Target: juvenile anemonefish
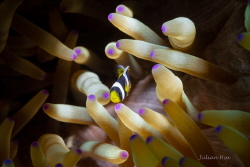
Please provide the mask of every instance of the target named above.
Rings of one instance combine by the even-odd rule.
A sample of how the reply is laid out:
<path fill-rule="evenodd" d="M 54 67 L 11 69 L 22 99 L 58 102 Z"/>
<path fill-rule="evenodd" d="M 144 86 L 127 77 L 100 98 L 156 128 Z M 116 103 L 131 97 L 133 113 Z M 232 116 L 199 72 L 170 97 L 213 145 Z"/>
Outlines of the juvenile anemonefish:
<path fill-rule="evenodd" d="M 117 81 L 115 82 L 111 88 L 110 93 L 110 100 L 114 103 L 118 103 L 122 101 L 127 97 L 130 90 L 131 86 L 130 78 L 128 74 L 129 68 L 129 66 L 128 65 L 125 69 L 122 65 L 118 65 L 117 69 L 118 77 Z"/>

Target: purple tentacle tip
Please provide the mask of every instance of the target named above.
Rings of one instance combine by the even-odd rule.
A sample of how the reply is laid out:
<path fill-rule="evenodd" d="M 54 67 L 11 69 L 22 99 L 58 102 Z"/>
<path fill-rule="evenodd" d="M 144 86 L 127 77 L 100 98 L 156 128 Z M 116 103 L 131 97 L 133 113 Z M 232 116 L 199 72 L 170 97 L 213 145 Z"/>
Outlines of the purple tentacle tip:
<path fill-rule="evenodd" d="M 122 13 L 124 11 L 124 7 L 121 5 L 120 4 L 117 8 L 117 12 Z"/>
<path fill-rule="evenodd" d="M 120 153 L 120 157 L 124 159 L 128 158 L 128 152 L 127 151 L 123 151 Z"/>
<path fill-rule="evenodd" d="M 144 108 L 140 108 L 142 109 L 139 109 L 138 113 L 139 115 L 143 115 L 145 113 L 145 109 Z"/>
<path fill-rule="evenodd" d="M 96 98 L 95 95 L 90 95 L 89 94 L 88 99 L 93 100 Z"/>
<path fill-rule="evenodd" d="M 64 166 L 60 163 L 59 163 L 54 166 L 56 167 L 62 167 Z"/>
<path fill-rule="evenodd" d="M 74 53 L 72 56 L 72 60 L 75 60 L 77 57 L 77 53 Z"/>
<path fill-rule="evenodd" d="M 78 31 L 77 30 L 73 30 L 71 31 L 74 35 L 78 35 Z"/>
<path fill-rule="evenodd" d="M 12 122 L 14 122 L 14 119 L 10 117 L 7 117 L 8 120 Z"/>
<path fill-rule="evenodd" d="M 31 145 L 31 146 L 36 147 L 40 146 L 39 145 L 39 143 L 37 142 L 33 142 Z"/>
<path fill-rule="evenodd" d="M 201 121 L 203 117 L 202 113 L 199 113 L 198 116 L 198 120 Z"/>
<path fill-rule="evenodd" d="M 43 57 L 39 57 L 38 60 L 38 61 L 42 63 L 46 61 L 45 60 Z"/>
<path fill-rule="evenodd" d="M 49 109 L 49 105 L 48 104 L 44 104 L 43 106 L 43 110 L 48 110 Z"/>
<path fill-rule="evenodd" d="M 135 134 L 130 137 L 130 141 L 134 140 L 138 137 L 140 136 L 137 134 Z"/>
<path fill-rule="evenodd" d="M 119 49 L 121 44 L 120 40 L 119 42 L 118 40 L 116 43 L 116 48 L 118 48 Z"/>
<path fill-rule="evenodd" d="M 104 96 L 102 97 L 106 99 L 110 98 L 110 96 L 109 92 L 104 92 L 102 96 Z"/>
<path fill-rule="evenodd" d="M 118 103 L 115 107 L 116 112 L 117 111 L 121 109 L 122 105 L 120 102 L 119 105 Z"/>
<path fill-rule="evenodd" d="M 47 78 L 47 74 L 45 74 L 42 79 L 43 80 L 45 80 Z"/>
<path fill-rule="evenodd" d="M 17 145 L 19 144 L 19 141 L 17 140 L 13 140 L 12 142 Z"/>
<path fill-rule="evenodd" d="M 182 166 L 183 166 L 183 164 L 186 158 L 184 157 L 179 160 L 179 165 Z"/>
<path fill-rule="evenodd" d="M 165 25 L 162 25 L 161 29 L 163 33 L 166 33 L 167 31 L 167 29 Z"/>
<path fill-rule="evenodd" d="M 80 48 L 77 48 L 73 50 L 75 51 L 77 55 L 81 54 L 81 52 L 82 52 Z"/>
<path fill-rule="evenodd" d="M 248 4 L 250 7 L 250 0 L 248 0 Z"/>
<path fill-rule="evenodd" d="M 153 50 L 150 54 L 150 58 L 153 59 L 155 56 L 155 50 Z"/>
<path fill-rule="evenodd" d="M 152 70 L 158 69 L 157 68 L 161 65 L 157 64 L 153 66 Z"/>
<path fill-rule="evenodd" d="M 46 95 L 50 94 L 49 93 L 45 88 L 44 90 L 41 91 Z"/>
<path fill-rule="evenodd" d="M 170 157 L 164 157 L 161 162 L 162 165 L 164 165 L 169 158 Z"/>
<path fill-rule="evenodd" d="M 76 149 L 75 150 L 77 154 L 82 154 L 82 150 L 78 148 Z"/>
<path fill-rule="evenodd" d="M 112 13 L 108 15 L 108 20 L 112 21 L 111 20 L 113 19 L 114 15 Z"/>
<path fill-rule="evenodd" d="M 222 130 L 223 129 L 222 125 L 218 125 L 220 126 L 217 126 L 215 130 L 218 135 Z"/>
<path fill-rule="evenodd" d="M 237 36 L 237 39 L 240 43 L 244 38 L 244 34 L 242 33 Z"/>
<path fill-rule="evenodd" d="M 10 159 L 5 159 L 3 163 L 6 165 L 8 165 L 12 163 L 12 160 Z"/>
<path fill-rule="evenodd" d="M 171 100 L 168 99 L 164 99 L 166 100 L 163 100 L 162 104 L 165 105 Z"/>
<path fill-rule="evenodd" d="M 149 136 L 146 140 L 146 144 L 148 144 L 152 141 L 154 137 L 153 136 Z"/>
<path fill-rule="evenodd" d="M 109 55 L 113 55 L 114 53 L 114 49 L 110 48 L 110 50 L 109 48 L 107 52 Z"/>
<path fill-rule="evenodd" d="M 61 6 L 60 9 L 62 12 L 67 12 L 67 8 L 65 6 Z"/>

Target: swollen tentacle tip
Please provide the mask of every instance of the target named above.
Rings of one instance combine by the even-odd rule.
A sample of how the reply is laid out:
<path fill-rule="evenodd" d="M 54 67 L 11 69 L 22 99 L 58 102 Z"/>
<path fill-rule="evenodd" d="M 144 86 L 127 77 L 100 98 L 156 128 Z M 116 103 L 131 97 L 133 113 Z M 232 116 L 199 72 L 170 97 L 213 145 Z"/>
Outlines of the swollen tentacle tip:
<path fill-rule="evenodd" d="M 215 130 L 218 135 L 222 130 L 223 129 L 222 125 L 218 125 L 220 126 L 217 126 Z"/>
<path fill-rule="evenodd" d="M 110 55 L 113 55 L 115 52 L 113 48 L 109 48 L 111 49 L 108 49 L 107 53 Z"/>
<path fill-rule="evenodd" d="M 164 25 L 162 25 L 161 29 L 163 33 L 166 33 L 167 31 L 167 27 Z"/>
<path fill-rule="evenodd" d="M 116 48 L 120 49 L 121 41 L 120 40 L 116 42 Z"/>
<path fill-rule="evenodd" d="M 127 159 L 129 155 L 127 151 L 123 151 L 120 153 L 120 157 L 123 159 Z"/>
<path fill-rule="evenodd" d="M 159 69 L 157 68 L 161 65 L 159 64 L 157 64 L 153 66 L 152 70 L 154 70 Z"/>
<path fill-rule="evenodd" d="M 166 100 L 163 100 L 162 104 L 164 105 L 169 104 L 167 103 L 171 100 L 168 99 L 164 99 Z"/>
<path fill-rule="evenodd" d="M 45 88 L 42 92 L 46 95 L 50 94 L 49 93 Z"/>
<path fill-rule="evenodd" d="M 76 52 L 77 56 L 81 54 L 82 52 L 82 50 L 78 48 L 74 50 Z"/>
<path fill-rule="evenodd" d="M 41 63 L 44 63 L 45 61 L 46 60 L 42 57 L 38 57 L 38 61 Z"/>
<path fill-rule="evenodd" d="M 154 137 L 153 136 L 149 136 L 146 140 L 146 144 L 147 144 L 151 143 Z"/>
<path fill-rule="evenodd" d="M 32 142 L 31 146 L 34 147 L 38 147 L 39 145 L 39 143 L 37 142 Z"/>
<path fill-rule="evenodd" d="M 243 47 L 248 50 L 250 50 L 250 44 L 249 46 L 250 36 L 250 32 L 244 32 L 240 33 L 237 37 L 237 40 L 239 44 Z"/>
<path fill-rule="evenodd" d="M 118 13 L 122 13 L 124 10 L 124 6 L 123 5 L 119 5 L 118 7 L 117 5 L 116 12 Z"/>
<path fill-rule="evenodd" d="M 43 80 L 45 80 L 47 78 L 47 74 L 45 74 L 42 79 Z"/>
<path fill-rule="evenodd" d="M 75 150 L 76 154 L 82 154 L 82 150 L 78 148 L 76 149 Z"/>
<path fill-rule="evenodd" d="M 122 105 L 123 104 L 119 103 L 115 106 L 115 111 L 119 111 L 121 109 Z"/>
<path fill-rule="evenodd" d="M 7 118 L 10 122 L 14 122 L 14 119 L 10 117 L 7 117 Z"/>
<path fill-rule="evenodd" d="M 56 167 L 62 167 L 64 166 L 60 163 L 59 163 L 54 166 Z"/>
<path fill-rule="evenodd" d="M 135 134 L 130 137 L 130 141 L 132 141 L 136 139 L 136 138 L 140 136 L 137 134 Z"/>
<path fill-rule="evenodd" d="M 12 142 L 17 145 L 19 144 L 19 141 L 17 140 L 13 140 Z"/>
<path fill-rule="evenodd" d="M 242 33 L 238 35 L 237 38 L 238 42 L 241 42 L 244 38 L 244 33 Z"/>
<path fill-rule="evenodd" d="M 142 109 L 139 109 L 138 113 L 139 115 L 143 115 L 145 113 L 145 109 L 141 108 Z"/>
<path fill-rule="evenodd" d="M 78 55 L 82 53 L 82 50 L 80 48 L 76 48 L 74 49 L 73 49 L 76 53 Z"/>
<path fill-rule="evenodd" d="M 183 164 L 186 158 L 184 157 L 179 160 L 179 165 L 182 166 L 183 166 Z"/>
<path fill-rule="evenodd" d="M 71 31 L 74 35 L 78 35 L 79 34 L 77 30 L 73 30 Z"/>
<path fill-rule="evenodd" d="M 74 53 L 72 56 L 72 60 L 75 60 L 77 57 L 77 53 Z"/>
<path fill-rule="evenodd" d="M 202 113 L 199 113 L 198 116 L 198 120 L 201 121 L 202 121 L 203 116 Z"/>
<path fill-rule="evenodd" d="M 108 99 L 110 98 L 110 96 L 109 92 L 104 92 L 102 95 L 103 98 Z"/>
<path fill-rule="evenodd" d="M 89 95 L 88 98 L 90 100 L 95 100 L 96 99 L 95 95 Z"/>
<path fill-rule="evenodd" d="M 4 160 L 3 164 L 8 165 L 12 163 L 12 160 L 11 159 L 7 159 L 5 160 Z"/>
<path fill-rule="evenodd" d="M 49 109 L 49 105 L 48 104 L 44 104 L 43 106 L 43 110 L 48 110 Z"/>
<path fill-rule="evenodd" d="M 170 157 L 164 157 L 161 162 L 162 165 L 164 165 L 167 161 L 169 158 Z"/>
<path fill-rule="evenodd" d="M 113 20 L 114 15 L 112 13 L 108 15 L 108 20 L 111 20 L 109 21 Z"/>
<path fill-rule="evenodd" d="M 155 51 L 153 50 L 150 54 L 150 57 L 152 60 L 155 56 Z"/>
<path fill-rule="evenodd" d="M 61 12 L 66 13 L 67 12 L 67 8 L 65 6 L 61 6 L 60 8 Z"/>

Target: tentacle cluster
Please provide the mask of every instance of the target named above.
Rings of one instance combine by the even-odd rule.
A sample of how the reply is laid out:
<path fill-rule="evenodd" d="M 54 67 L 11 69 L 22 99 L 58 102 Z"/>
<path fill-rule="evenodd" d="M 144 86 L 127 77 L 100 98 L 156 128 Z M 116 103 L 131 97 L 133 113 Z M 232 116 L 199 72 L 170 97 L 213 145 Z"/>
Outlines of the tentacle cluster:
<path fill-rule="evenodd" d="M 0 126 L 0 161 L 3 167 L 14 166 L 13 160 L 17 151 L 18 143 L 13 139 L 17 134 L 38 111 L 42 107 L 44 112 L 52 118 L 62 122 L 97 126 L 105 132 L 111 141 L 107 143 L 98 141 L 86 141 L 76 148 L 68 149 L 62 137 L 56 134 L 45 134 L 31 144 L 30 149 L 32 163 L 35 167 L 42 166 L 63 166 L 70 167 L 76 165 L 83 155 L 117 164 L 121 167 L 132 166 L 142 167 L 181 166 L 218 166 L 217 159 L 204 159 L 199 157 L 205 156 L 216 157 L 214 150 L 206 137 L 201 130 L 198 125 L 203 124 L 214 127 L 219 138 L 237 155 L 244 166 L 250 166 L 249 156 L 250 152 L 250 146 L 249 139 L 245 136 L 250 134 L 249 128 L 250 114 L 236 110 L 210 110 L 200 111 L 189 99 L 183 89 L 182 81 L 171 70 L 180 71 L 217 84 L 233 85 L 239 79 L 231 72 L 205 60 L 183 52 L 191 48 L 196 36 L 195 24 L 188 18 L 181 17 L 162 23 L 162 33 L 168 37 L 171 46 L 147 26 L 133 17 L 133 11 L 124 5 L 119 5 L 116 9 L 116 13 L 108 14 L 108 20 L 119 29 L 134 39 L 121 39 L 116 42 L 112 42 L 106 45 L 105 52 L 108 57 L 115 60 L 118 64 L 129 65 L 131 69 L 131 76 L 138 80 L 145 76 L 143 69 L 137 58 L 157 63 L 152 69 L 152 75 L 156 83 L 155 94 L 166 114 L 164 115 L 143 106 L 140 110 L 135 112 L 123 103 L 117 104 L 114 108 L 116 116 L 111 115 L 104 106 L 110 102 L 109 89 L 94 72 L 80 69 L 80 64 L 101 73 L 105 70 L 104 61 L 88 48 L 77 45 L 78 31 L 65 32 L 67 29 L 59 19 L 58 24 L 63 25 L 59 29 L 52 23 L 51 28 L 56 35 L 52 35 L 14 12 L 21 2 L 16 0 L 7 0 L 0 4 L 0 23 L 5 22 L 0 29 L 0 45 L 1 59 L 16 71 L 42 81 L 46 75 L 41 69 L 9 52 L 6 42 L 10 27 L 21 35 L 27 38 L 38 46 L 41 54 L 47 52 L 46 56 L 39 56 L 44 62 L 52 60 L 52 55 L 60 58 L 57 65 L 53 85 L 51 99 L 52 103 L 44 103 L 49 95 L 47 90 L 41 90 L 11 118 L 7 117 Z M 102 10 L 102 5 L 98 3 L 75 0 L 73 1 L 63 0 L 60 5 L 61 11 L 65 13 L 78 13 L 88 15 L 103 20 L 102 15 L 87 11 L 91 7 Z M 76 106 L 67 104 L 68 91 L 69 83 L 76 98 L 81 91 L 81 97 L 85 97 L 86 107 Z M 249 36 L 248 32 L 241 34 L 238 38 L 240 44 L 249 50 Z M 51 18 L 61 18 L 57 10 L 53 10 L 49 12 Z M 246 10 L 246 27 L 249 32 L 249 4 Z M 9 20 L 3 21 L 1 13 L 8 15 Z M 9 11 L 4 11 L 6 7 L 12 7 Z M 64 44 L 60 40 L 65 40 Z M 16 4 L 11 6 L 10 3 Z"/>

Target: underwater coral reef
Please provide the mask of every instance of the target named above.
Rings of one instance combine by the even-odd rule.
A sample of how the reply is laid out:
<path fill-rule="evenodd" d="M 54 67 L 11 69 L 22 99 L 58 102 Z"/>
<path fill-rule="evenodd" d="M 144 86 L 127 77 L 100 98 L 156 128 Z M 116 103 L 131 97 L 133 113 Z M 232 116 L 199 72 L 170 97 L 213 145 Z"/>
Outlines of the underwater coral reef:
<path fill-rule="evenodd" d="M 250 81 L 250 34 L 250 2 L 240 0 L 222 1 L 171 0 L 165 1 L 120 0 L 116 1 L 84 0 L 2 0 L 0 4 L 0 152 L 0 163 L 4 167 L 45 167 L 50 166 L 63 167 L 135 167 L 196 166 L 250 166 L 250 89 L 249 85 Z M 109 92 L 112 86 L 118 88 L 113 92 Z M 117 64 L 126 67 L 117 69 Z"/>

